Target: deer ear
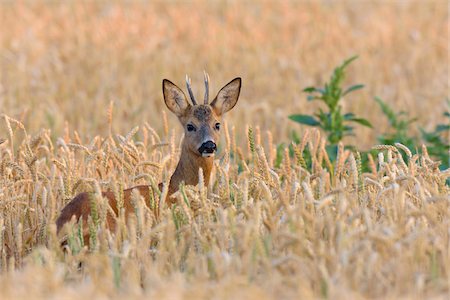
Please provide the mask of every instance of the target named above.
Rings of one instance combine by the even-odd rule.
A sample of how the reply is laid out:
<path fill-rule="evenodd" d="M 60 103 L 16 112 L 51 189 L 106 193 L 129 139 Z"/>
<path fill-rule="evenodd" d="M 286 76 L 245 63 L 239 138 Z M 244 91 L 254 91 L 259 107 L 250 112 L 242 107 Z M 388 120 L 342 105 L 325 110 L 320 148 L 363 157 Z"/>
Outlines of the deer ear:
<path fill-rule="evenodd" d="M 237 77 L 224 86 L 218 93 L 216 97 L 212 102 L 211 105 L 215 112 L 219 116 L 224 114 L 233 108 L 236 104 L 238 100 L 240 92 L 241 86 L 241 78 Z"/>
<path fill-rule="evenodd" d="M 183 91 L 173 83 L 165 78 L 162 83 L 163 87 L 163 94 L 165 103 L 169 110 L 179 117 L 183 115 L 185 111 L 189 106 L 189 104 Z"/>

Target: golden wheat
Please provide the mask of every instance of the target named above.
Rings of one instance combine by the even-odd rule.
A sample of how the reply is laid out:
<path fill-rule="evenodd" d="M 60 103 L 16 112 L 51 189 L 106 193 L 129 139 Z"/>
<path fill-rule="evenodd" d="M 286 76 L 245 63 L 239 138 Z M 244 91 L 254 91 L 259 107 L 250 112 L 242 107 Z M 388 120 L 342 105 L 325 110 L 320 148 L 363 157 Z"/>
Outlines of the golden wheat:
<path fill-rule="evenodd" d="M 124 154 L 124 142 L 137 152 L 134 158 L 125 155 L 109 156 L 106 163 L 110 168 L 105 182 L 116 193 L 133 182 L 147 183 L 164 182 L 171 166 L 163 163 L 165 150 L 150 144 L 135 147 L 146 130 L 135 127 L 130 131 L 135 140 L 118 137 L 115 143 L 106 138 L 100 147 L 74 144 L 69 140 L 50 151 L 39 153 L 36 147 L 27 149 L 22 143 L 14 159 L 9 156 L 8 141 L 0 146 L 2 158 L 10 163 L 2 168 L 1 214 L 2 296 L 8 298 L 24 295 L 19 287 L 37 271 L 49 278 L 47 282 L 38 281 L 35 297 L 45 297 L 48 290 L 70 298 L 79 295 L 117 297 L 124 294 L 137 297 L 159 294 L 208 298 L 201 291 L 213 291 L 214 285 L 221 298 L 233 293 L 256 297 L 263 292 L 268 298 L 305 296 L 312 297 L 396 297 L 408 295 L 436 296 L 448 294 L 448 245 L 445 241 L 449 222 L 449 188 L 441 183 L 449 174 L 434 168 L 434 161 L 421 158 L 408 162 L 415 165 L 414 174 L 400 162 L 397 148 L 375 146 L 382 151 L 390 151 L 391 158 L 378 164 L 375 174 L 363 174 L 358 166 L 359 154 L 345 155 L 340 149 L 340 157 L 333 166 L 339 179 L 333 183 L 329 180 L 332 176 L 325 159 L 316 161 L 316 167 L 305 169 L 300 165 L 291 163 L 287 152 L 279 168 L 271 167 L 262 145 L 256 145 L 249 129 L 249 144 L 254 144 L 246 157 L 229 156 L 227 165 L 217 164 L 213 182 L 208 188 L 201 182 L 198 188 L 183 186 L 177 194 L 178 203 L 172 209 L 163 204 L 165 190 L 153 209 L 148 208 L 137 193 L 131 197 L 137 214 L 128 224 L 120 213 L 117 218 L 118 228 L 116 232 L 107 231 L 105 225 L 106 212 L 110 209 L 100 195 L 102 182 L 93 171 L 103 166 L 103 160 L 91 160 L 92 155 L 103 156 L 106 150 Z M 91 199 L 92 217 L 88 222 L 92 236 L 90 249 L 83 245 L 80 226 L 72 224 L 68 232 L 68 254 L 62 254 L 53 229 L 56 214 L 81 186 L 81 182 L 89 184 L 94 194 Z M 43 176 L 36 178 L 28 167 L 22 151 L 31 151 L 30 155 L 39 156 L 35 169 Z M 161 168 L 162 172 L 138 177 L 139 168 L 145 166 Z M 305 141 L 314 152 L 314 144 L 321 140 L 316 133 Z M 167 283 L 181 279 L 182 285 L 166 291 Z M 238 171 L 242 159 L 249 160 L 248 171 Z M 231 282 L 238 284 L 232 292 L 225 289 Z M 47 139 L 40 139 L 40 144 L 50 149 Z M 162 136 L 162 140 L 172 139 L 170 148 L 177 148 L 172 138 Z M 144 160 L 150 156 L 160 158 L 155 161 Z M 91 155 L 82 156 L 88 146 Z M 74 266 L 82 262 L 82 271 Z M 368 184 L 363 189 L 360 181 Z"/>

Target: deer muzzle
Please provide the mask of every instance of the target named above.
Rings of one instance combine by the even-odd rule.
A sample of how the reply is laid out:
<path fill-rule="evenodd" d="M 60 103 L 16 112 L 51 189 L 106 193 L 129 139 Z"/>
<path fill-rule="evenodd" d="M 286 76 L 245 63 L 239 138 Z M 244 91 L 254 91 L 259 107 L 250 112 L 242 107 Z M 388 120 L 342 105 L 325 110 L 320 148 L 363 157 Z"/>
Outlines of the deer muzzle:
<path fill-rule="evenodd" d="M 212 141 L 206 141 L 200 146 L 198 150 L 202 157 L 212 157 L 217 149 L 217 145 Z"/>

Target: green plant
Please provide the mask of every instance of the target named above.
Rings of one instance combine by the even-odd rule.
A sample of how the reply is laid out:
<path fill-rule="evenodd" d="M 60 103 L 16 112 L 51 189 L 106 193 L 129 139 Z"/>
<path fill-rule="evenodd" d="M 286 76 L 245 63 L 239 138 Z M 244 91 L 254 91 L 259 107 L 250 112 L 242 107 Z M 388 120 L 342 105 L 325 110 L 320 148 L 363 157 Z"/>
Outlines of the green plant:
<path fill-rule="evenodd" d="M 340 103 L 345 96 L 364 87 L 364 85 L 360 84 L 353 85 L 344 90 L 341 86 L 345 76 L 345 70 L 348 65 L 358 57 L 354 56 L 344 61 L 340 66 L 335 68 L 329 82 L 325 84 L 323 88 L 313 87 L 306 87 L 303 91 L 309 94 L 307 98 L 308 101 L 317 100 L 321 101 L 327 106 L 327 112 L 320 108 L 318 113 L 314 115 L 297 114 L 288 116 L 290 119 L 298 123 L 322 128 L 326 132 L 328 140 L 331 145 L 336 145 L 345 136 L 353 134 L 353 127 L 347 124 L 350 122 L 355 122 L 367 127 L 373 127 L 368 120 L 356 117 L 353 113 L 342 113 L 342 107 Z"/>
<path fill-rule="evenodd" d="M 379 135 L 378 138 L 379 143 L 384 144 L 393 145 L 396 143 L 400 143 L 406 146 L 411 149 L 415 149 L 418 143 L 418 141 L 416 137 L 410 135 L 411 130 L 410 125 L 418 119 L 416 118 L 410 118 L 407 113 L 403 111 L 395 112 L 388 104 L 378 97 L 375 97 L 375 100 L 379 105 L 383 113 L 387 118 L 389 122 L 390 128 L 389 132 Z"/>
<path fill-rule="evenodd" d="M 422 140 L 426 143 L 428 152 L 430 156 L 435 157 L 441 161 L 440 169 L 445 169 L 449 168 L 450 164 L 450 145 L 448 140 L 450 128 L 450 112 L 448 111 L 442 114 L 449 119 L 447 124 L 439 124 L 435 127 L 434 131 L 428 132 L 421 128 L 420 129 Z M 448 101 L 449 106 L 450 108 L 450 101 Z"/>

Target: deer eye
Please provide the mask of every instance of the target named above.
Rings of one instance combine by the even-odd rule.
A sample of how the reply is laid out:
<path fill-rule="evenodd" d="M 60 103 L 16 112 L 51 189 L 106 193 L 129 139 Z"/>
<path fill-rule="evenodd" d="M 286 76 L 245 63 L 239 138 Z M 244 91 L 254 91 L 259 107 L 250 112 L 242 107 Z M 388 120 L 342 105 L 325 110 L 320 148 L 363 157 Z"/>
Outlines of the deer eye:
<path fill-rule="evenodd" d="M 192 124 L 188 124 L 187 126 L 187 130 L 190 132 L 196 131 L 196 129 Z"/>
<path fill-rule="evenodd" d="M 220 123 L 216 123 L 215 125 L 215 129 L 218 130 L 220 130 Z"/>

